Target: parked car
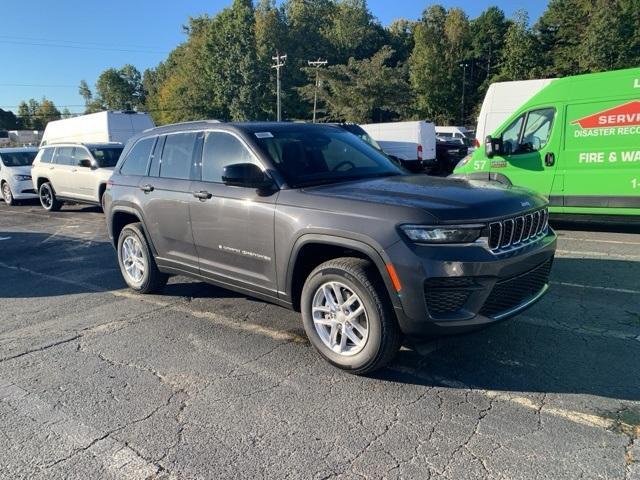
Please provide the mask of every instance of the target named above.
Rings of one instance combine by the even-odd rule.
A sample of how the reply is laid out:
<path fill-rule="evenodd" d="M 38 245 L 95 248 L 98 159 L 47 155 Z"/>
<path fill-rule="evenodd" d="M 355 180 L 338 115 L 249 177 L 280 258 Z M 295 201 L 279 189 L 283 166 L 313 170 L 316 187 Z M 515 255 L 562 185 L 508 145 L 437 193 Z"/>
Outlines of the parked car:
<path fill-rule="evenodd" d="M 472 134 L 467 128 L 459 126 L 436 126 L 435 128 L 437 137 L 443 140 L 458 143 L 469 148 L 474 149 L 474 144 Z"/>
<path fill-rule="evenodd" d="M 389 123 L 367 124 L 361 126 L 380 146 L 385 153 L 398 159 L 404 167 L 413 172 L 433 169 L 437 167 L 436 154 L 436 142 L 435 127 L 433 123 L 425 121 L 411 121 L 409 122 L 395 122 Z"/>
<path fill-rule="evenodd" d="M 102 205 L 103 195 L 108 181 L 124 147 L 121 143 L 89 144 L 71 144 L 63 143 L 40 148 L 32 167 L 32 176 L 33 188 L 37 191 L 43 208 L 49 211 L 56 211 L 60 209 L 64 202 L 85 203 L 89 204 Z"/>
<path fill-rule="evenodd" d="M 10 143 L 10 139 L 9 132 L 5 130 L 0 130 L 0 146 L 6 146 Z"/>
<path fill-rule="evenodd" d="M 18 201 L 23 200 L 37 198 L 31 179 L 31 166 L 38 151 L 38 148 L 0 148 L 0 189 L 2 193 L 2 197 L 7 205 L 12 205 Z"/>
<path fill-rule="evenodd" d="M 45 129 L 40 146 L 63 143 L 86 143 L 90 144 L 115 142 L 124 144 L 133 136 L 145 130 L 156 126 L 148 113 L 143 113 L 124 111 L 104 111 L 95 113 L 49 122 Z"/>
<path fill-rule="evenodd" d="M 165 126 L 148 131 L 129 141 L 105 192 L 105 217 L 124 281 L 135 291 L 146 294 L 161 289 L 171 274 L 183 274 L 302 312 L 304 328 L 312 344 L 329 363 L 354 373 L 367 373 L 386 364 L 396 355 L 403 335 L 412 338 L 435 332 L 465 331 L 516 315 L 537 301 L 546 291 L 557 238 L 548 226 L 545 198 L 524 189 L 409 174 L 342 128 L 327 125 L 276 123 L 215 124 L 203 122 Z"/>
<path fill-rule="evenodd" d="M 621 218 L 640 215 L 640 68 L 622 70 L 555 79 L 520 107 L 486 139 L 485 148 L 476 150 L 471 158 L 467 157 L 455 170 L 455 174 L 530 188 L 549 198 L 552 213 Z"/>
<path fill-rule="evenodd" d="M 465 144 L 461 144 L 458 139 L 444 140 L 437 136 L 436 143 L 436 153 L 437 167 L 433 169 L 432 173 L 436 173 L 440 175 L 447 175 L 451 174 L 456 166 L 468 153 L 468 148 Z"/>

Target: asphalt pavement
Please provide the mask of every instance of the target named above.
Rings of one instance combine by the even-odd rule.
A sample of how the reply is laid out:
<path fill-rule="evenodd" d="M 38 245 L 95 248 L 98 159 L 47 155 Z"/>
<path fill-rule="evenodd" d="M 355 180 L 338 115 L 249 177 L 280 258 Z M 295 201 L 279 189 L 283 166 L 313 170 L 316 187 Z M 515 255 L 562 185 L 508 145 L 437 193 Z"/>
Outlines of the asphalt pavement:
<path fill-rule="evenodd" d="M 305 338 L 298 313 L 182 277 L 174 277 L 160 295 L 140 296 L 125 289 L 100 210 L 75 205 L 49 215 L 36 204 L 9 207 L 0 202 L 0 479 L 219 479 L 234 478 L 307 479 L 396 478 L 419 479 L 640 479 L 640 228 L 558 223 L 559 251 L 553 268 L 550 294 L 528 311 L 513 319 L 472 334 L 434 339 L 412 348 L 404 348 L 391 366 L 369 377 L 355 377 L 331 367 L 317 355 Z"/>

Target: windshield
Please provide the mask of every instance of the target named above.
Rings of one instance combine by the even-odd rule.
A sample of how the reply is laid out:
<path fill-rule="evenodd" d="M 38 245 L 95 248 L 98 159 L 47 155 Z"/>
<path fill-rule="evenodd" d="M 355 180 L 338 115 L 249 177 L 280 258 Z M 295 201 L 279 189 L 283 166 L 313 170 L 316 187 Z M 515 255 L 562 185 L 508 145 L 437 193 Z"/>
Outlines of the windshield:
<path fill-rule="evenodd" d="M 37 153 L 36 151 L 31 152 L 18 152 L 4 153 L 0 154 L 3 164 L 7 167 L 14 167 L 27 166 L 32 165 L 34 159 Z"/>
<path fill-rule="evenodd" d="M 106 168 L 115 167 L 120 156 L 123 150 L 123 147 L 101 147 L 99 148 L 94 148 L 90 149 L 91 153 L 97 162 L 99 167 Z"/>
<path fill-rule="evenodd" d="M 399 175 L 403 172 L 389 160 L 384 154 L 345 131 L 335 128 L 300 128 L 293 127 L 270 132 L 255 132 L 258 147 L 269 157 L 292 186 L 299 186 L 328 183 L 383 176 Z"/>

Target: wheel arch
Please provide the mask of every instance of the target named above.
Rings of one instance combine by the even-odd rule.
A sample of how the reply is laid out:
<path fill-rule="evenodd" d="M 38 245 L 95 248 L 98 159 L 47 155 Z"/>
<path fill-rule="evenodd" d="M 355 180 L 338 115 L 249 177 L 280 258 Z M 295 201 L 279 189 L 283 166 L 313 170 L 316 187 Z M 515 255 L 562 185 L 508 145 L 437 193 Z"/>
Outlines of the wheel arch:
<path fill-rule="evenodd" d="M 400 307 L 399 299 L 387 269 L 387 263 L 376 249 L 363 241 L 323 234 L 307 234 L 299 238 L 292 249 L 287 268 L 285 288 L 294 309 L 300 310 L 300 299 L 304 282 L 313 269 L 326 261 L 336 258 L 348 256 L 369 260 L 375 267 L 380 279 L 386 287 L 387 293 L 394 307 Z"/>
<path fill-rule="evenodd" d="M 140 211 L 133 207 L 125 206 L 119 206 L 111 209 L 108 222 L 109 235 L 111 238 L 113 246 L 117 248 L 119 235 L 123 228 L 127 225 L 133 223 L 140 223 L 142 227 L 144 234 L 153 254 L 156 255 L 157 253 L 145 224 L 143 216 Z"/>

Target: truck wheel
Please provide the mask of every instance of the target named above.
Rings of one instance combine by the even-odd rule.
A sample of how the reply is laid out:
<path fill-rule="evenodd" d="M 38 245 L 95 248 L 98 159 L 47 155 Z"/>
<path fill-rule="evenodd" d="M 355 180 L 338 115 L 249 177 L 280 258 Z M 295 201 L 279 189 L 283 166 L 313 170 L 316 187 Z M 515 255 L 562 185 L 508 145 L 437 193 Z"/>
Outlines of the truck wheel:
<path fill-rule="evenodd" d="M 39 196 L 41 204 L 44 209 L 48 211 L 59 211 L 63 203 L 56 199 L 55 193 L 53 188 L 49 182 L 44 182 L 40 187 L 39 192 Z"/>
<path fill-rule="evenodd" d="M 9 182 L 3 182 L 2 185 L 2 196 L 6 204 L 9 206 L 15 205 L 15 201 L 9 184 L 7 183 Z"/>
<path fill-rule="evenodd" d="M 306 333 L 316 350 L 329 362 L 337 367 L 355 374 L 365 374 L 385 366 L 393 359 L 401 345 L 401 334 L 390 302 L 384 286 L 380 280 L 374 266 L 369 261 L 357 258 L 346 257 L 330 260 L 320 265 L 309 275 L 303 288 L 301 299 L 303 322 Z"/>
<path fill-rule="evenodd" d="M 125 281 L 130 288 L 140 293 L 152 293 L 158 291 L 166 285 L 169 276 L 158 271 L 157 265 L 148 245 L 140 223 L 133 223 L 125 226 L 122 230 L 119 236 L 117 249 L 118 261 L 122 275 Z"/>

